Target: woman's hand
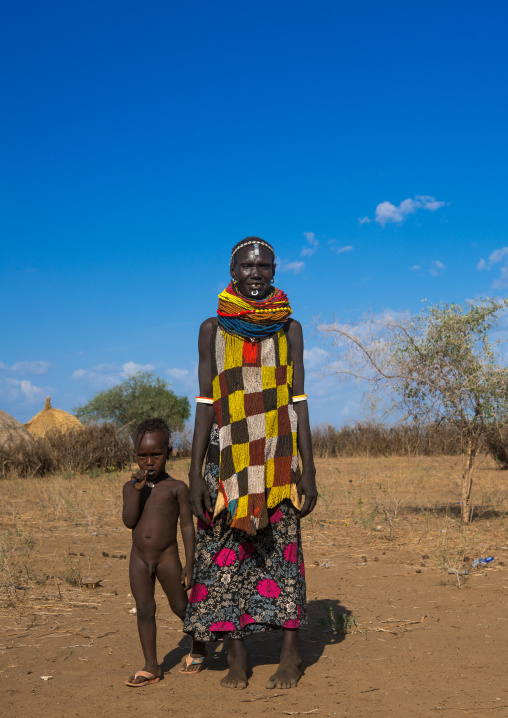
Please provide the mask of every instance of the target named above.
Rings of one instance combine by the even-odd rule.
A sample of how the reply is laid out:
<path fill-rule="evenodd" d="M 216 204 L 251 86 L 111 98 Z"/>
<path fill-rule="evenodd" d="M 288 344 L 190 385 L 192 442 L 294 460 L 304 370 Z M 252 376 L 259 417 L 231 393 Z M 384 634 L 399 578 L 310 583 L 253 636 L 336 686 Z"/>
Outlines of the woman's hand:
<path fill-rule="evenodd" d="M 298 493 L 301 502 L 302 495 L 305 495 L 305 500 L 300 513 L 300 519 L 311 513 L 314 509 L 317 501 L 318 494 L 316 484 L 316 475 L 315 468 L 307 469 L 304 466 L 300 480 L 297 485 Z"/>
<path fill-rule="evenodd" d="M 132 484 L 137 491 L 141 491 L 146 484 L 147 480 L 147 475 L 148 475 L 147 471 L 143 472 L 140 468 L 137 472 L 132 475 L 131 480 Z"/>
<path fill-rule="evenodd" d="M 213 510 L 211 496 L 205 481 L 201 475 L 191 476 L 189 473 L 189 484 L 190 494 L 189 498 L 192 511 L 195 516 L 201 521 L 207 525 L 211 525 L 211 521 L 208 516 L 213 514 Z"/>

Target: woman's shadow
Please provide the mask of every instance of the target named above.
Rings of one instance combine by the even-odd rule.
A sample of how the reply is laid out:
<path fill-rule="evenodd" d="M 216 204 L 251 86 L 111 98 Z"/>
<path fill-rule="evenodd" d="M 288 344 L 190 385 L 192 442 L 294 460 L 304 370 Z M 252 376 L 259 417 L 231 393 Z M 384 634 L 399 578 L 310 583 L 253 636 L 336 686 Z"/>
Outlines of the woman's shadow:
<path fill-rule="evenodd" d="M 345 640 L 347 633 L 356 625 L 352 612 L 335 599 L 320 599 L 308 601 L 308 623 L 300 629 L 300 652 L 302 660 L 301 669 L 303 674 L 306 669 L 319 661 L 328 645 L 340 643 Z M 281 645 L 281 631 L 266 631 L 247 637 L 245 642 L 251 669 L 261 665 L 278 665 Z M 166 654 L 161 665 L 163 672 L 167 673 L 177 670 L 190 650 L 190 638 L 182 635 L 177 646 Z M 204 669 L 223 672 L 227 670 L 227 640 L 207 645 L 208 658 Z"/>

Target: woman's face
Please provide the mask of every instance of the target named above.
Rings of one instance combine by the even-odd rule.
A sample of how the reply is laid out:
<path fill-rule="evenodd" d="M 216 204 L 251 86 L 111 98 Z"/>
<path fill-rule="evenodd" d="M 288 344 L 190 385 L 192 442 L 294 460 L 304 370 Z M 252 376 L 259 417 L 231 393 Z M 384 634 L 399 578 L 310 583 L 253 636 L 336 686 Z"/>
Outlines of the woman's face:
<path fill-rule="evenodd" d="M 273 256 L 270 250 L 262 245 L 258 245 L 258 249 L 256 253 L 254 245 L 249 245 L 238 250 L 234 257 L 234 267 L 230 272 L 232 279 L 236 280 L 237 284 L 237 288 L 245 297 L 255 299 L 263 299 L 271 292 L 271 281 L 275 273 L 275 265 L 273 260 Z"/>

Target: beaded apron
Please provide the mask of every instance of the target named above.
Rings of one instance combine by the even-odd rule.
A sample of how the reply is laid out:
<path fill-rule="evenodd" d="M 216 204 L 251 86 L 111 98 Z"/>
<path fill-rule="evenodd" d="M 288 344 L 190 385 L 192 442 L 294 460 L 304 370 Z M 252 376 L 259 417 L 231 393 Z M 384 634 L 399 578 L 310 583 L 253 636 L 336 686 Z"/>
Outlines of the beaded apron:
<path fill-rule="evenodd" d="M 296 486 L 300 474 L 297 449 L 297 417 L 292 402 L 293 364 L 288 337 L 283 328 L 263 340 L 254 343 L 214 327 L 211 343 L 214 411 L 219 430 L 220 462 L 219 493 L 213 516 L 228 508 L 230 525 L 251 534 L 268 524 L 267 510 L 276 507 L 285 499 L 290 499 L 296 508 L 301 509 Z"/>

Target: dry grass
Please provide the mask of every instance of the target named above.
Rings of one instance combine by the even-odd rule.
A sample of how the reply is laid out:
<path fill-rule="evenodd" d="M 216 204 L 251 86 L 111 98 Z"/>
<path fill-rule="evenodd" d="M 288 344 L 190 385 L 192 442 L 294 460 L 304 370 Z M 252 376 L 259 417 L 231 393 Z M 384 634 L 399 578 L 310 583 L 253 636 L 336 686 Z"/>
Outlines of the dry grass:
<path fill-rule="evenodd" d="M 454 428 L 440 424 L 387 426 L 380 424 L 365 422 L 337 429 L 331 425 L 323 425 L 312 428 L 313 447 L 315 456 L 324 458 L 337 457 L 360 457 L 403 456 L 407 457 L 424 456 L 457 455 L 462 451 L 460 437 Z"/>
<path fill-rule="evenodd" d="M 67 430 L 51 429 L 44 437 L 34 437 L 33 443 L 20 445 L 16 450 L 7 450 L 0 447 L 0 461 L 3 478 L 10 475 L 28 477 L 74 472 L 87 472 L 114 471 L 128 466 L 132 460 L 133 450 L 130 438 L 126 432 L 120 432 L 111 424 L 91 425 L 79 429 Z"/>
<path fill-rule="evenodd" d="M 401 552 L 401 563 L 408 561 L 416 566 L 432 566 L 448 573 L 466 570 L 474 558 L 496 554 L 496 549 L 508 545 L 508 489 L 505 472 L 499 471 L 490 456 L 479 460 L 474 489 L 475 509 L 472 525 L 465 527 L 460 518 L 460 456 L 407 458 L 398 457 L 366 459 L 354 458 L 329 461 L 318 460 L 320 499 L 314 513 L 309 517 L 307 525 L 310 540 L 316 542 L 331 555 L 330 544 L 337 544 L 337 539 L 349 541 L 354 533 L 359 554 L 369 548 L 380 545 Z M 459 585 L 468 580 L 468 576 L 455 573 Z"/>
<path fill-rule="evenodd" d="M 473 524 L 469 527 L 462 526 L 457 499 L 459 493 L 460 459 L 456 457 L 423 457 L 414 459 L 393 458 L 317 460 L 320 497 L 316 510 L 304 523 L 304 541 L 325 556 L 332 556 L 336 546 L 347 542 L 355 545 L 360 553 L 373 545 L 409 552 L 416 562 L 447 570 L 459 570 L 468 565 L 470 559 L 495 553 L 496 546 L 508 544 L 508 490 L 504 472 L 497 470 L 492 459 L 483 459 L 478 469 L 475 488 L 476 508 Z M 126 531 L 121 522 L 121 488 L 130 472 L 72 475 L 68 473 L 44 478 L 7 478 L 2 481 L 3 501 L 0 510 L 0 607 L 13 610 L 21 624 L 29 620 L 33 609 L 25 599 L 28 588 L 38 584 L 49 603 L 61 600 L 60 585 L 78 589 L 88 575 L 94 558 L 94 537 L 115 536 L 117 531 Z M 168 467 L 173 477 L 185 480 L 189 464 L 188 460 L 178 458 Z M 75 542 L 90 547 L 83 551 L 71 548 Z"/>

